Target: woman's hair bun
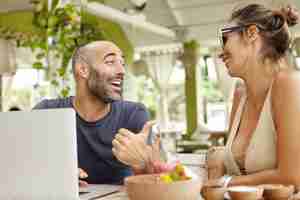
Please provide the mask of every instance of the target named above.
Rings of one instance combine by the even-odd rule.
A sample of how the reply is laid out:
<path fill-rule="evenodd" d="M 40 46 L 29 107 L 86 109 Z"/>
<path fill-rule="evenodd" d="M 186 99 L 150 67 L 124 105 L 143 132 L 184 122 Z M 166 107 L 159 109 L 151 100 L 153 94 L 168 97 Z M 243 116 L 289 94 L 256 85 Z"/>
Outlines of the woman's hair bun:
<path fill-rule="evenodd" d="M 299 14 L 298 10 L 294 7 L 290 5 L 288 5 L 286 6 L 281 8 L 280 13 L 281 11 L 281 13 L 285 18 L 288 25 L 289 26 L 293 26 L 299 23 Z"/>

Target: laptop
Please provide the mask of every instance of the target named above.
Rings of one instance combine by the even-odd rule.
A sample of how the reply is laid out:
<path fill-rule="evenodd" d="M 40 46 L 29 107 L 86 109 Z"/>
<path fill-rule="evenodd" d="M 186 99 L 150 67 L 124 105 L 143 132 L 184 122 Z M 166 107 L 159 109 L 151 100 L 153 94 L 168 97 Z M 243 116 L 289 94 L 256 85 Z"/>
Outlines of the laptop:
<path fill-rule="evenodd" d="M 77 145 L 76 136 L 76 115 L 73 109 L 67 109 L 57 109 L 25 111 L 7 112 L 0 113 L 0 156 L 1 160 L 0 169 L 1 173 L 0 184 L 0 199 L 3 200 L 28 200 L 90 200 L 106 196 L 120 191 L 120 186 L 108 185 L 89 185 L 88 187 L 79 189 L 78 184 Z"/>
<path fill-rule="evenodd" d="M 0 184 L 0 200 L 12 199 L 17 200 L 21 199 L 40 200 L 58 200 L 62 199 L 67 200 L 79 200 L 78 175 L 77 158 L 76 125 L 75 112 L 71 109 L 52 109 L 50 110 L 36 110 L 28 112 L 24 111 L 8 112 L 0 113 L 0 156 L 1 160 L 0 169 L 1 173 Z"/>

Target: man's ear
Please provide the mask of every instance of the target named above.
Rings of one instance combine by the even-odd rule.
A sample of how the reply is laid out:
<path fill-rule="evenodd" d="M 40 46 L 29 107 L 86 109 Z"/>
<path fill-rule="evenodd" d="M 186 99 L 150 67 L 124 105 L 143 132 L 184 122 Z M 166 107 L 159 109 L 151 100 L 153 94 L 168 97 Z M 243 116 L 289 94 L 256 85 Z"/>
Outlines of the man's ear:
<path fill-rule="evenodd" d="M 246 33 L 247 41 L 251 43 L 255 41 L 256 39 L 257 41 L 258 35 L 259 30 L 256 25 L 251 25 L 247 28 Z"/>
<path fill-rule="evenodd" d="M 81 77 L 87 79 L 89 75 L 89 70 L 88 66 L 84 64 L 78 63 L 76 67 L 77 68 L 77 72 L 80 78 Z"/>

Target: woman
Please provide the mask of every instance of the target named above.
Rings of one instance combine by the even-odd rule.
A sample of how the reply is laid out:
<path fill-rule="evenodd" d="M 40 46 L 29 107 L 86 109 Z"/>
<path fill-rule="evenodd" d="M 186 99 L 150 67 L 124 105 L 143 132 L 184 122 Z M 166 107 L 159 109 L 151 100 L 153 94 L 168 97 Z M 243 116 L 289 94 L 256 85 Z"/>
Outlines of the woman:
<path fill-rule="evenodd" d="M 209 151 L 208 164 L 208 170 L 212 173 L 214 165 L 218 165 L 217 173 L 206 182 L 204 186 L 219 185 L 255 185 L 272 183 L 293 184 L 300 189 L 300 130 L 299 126 L 300 118 L 300 74 L 289 66 L 286 58 L 291 44 L 291 35 L 288 27 L 295 25 L 298 19 L 298 14 L 290 5 L 278 11 L 268 9 L 262 5 L 252 4 L 236 10 L 232 13 L 229 23 L 221 31 L 223 49 L 221 57 L 232 77 L 240 77 L 244 82 L 245 88 L 240 97 L 235 99 L 233 105 L 229 138 L 223 152 L 214 149 Z M 227 174 L 220 177 L 223 173 Z"/>

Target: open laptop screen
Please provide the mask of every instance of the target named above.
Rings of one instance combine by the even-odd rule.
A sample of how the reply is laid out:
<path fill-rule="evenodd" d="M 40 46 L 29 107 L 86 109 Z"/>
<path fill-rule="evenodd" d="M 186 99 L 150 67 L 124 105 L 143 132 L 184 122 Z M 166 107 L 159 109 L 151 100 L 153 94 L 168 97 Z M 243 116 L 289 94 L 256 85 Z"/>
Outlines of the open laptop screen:
<path fill-rule="evenodd" d="M 71 200 L 79 198 L 78 191 L 78 180 L 76 129 L 76 121 L 74 109 L 52 109 L 50 110 L 18 111 L 14 112 L 0 113 L 0 154 L 1 162 L 0 169 L 1 173 L 0 186 L 0 199 L 60 199 Z"/>

